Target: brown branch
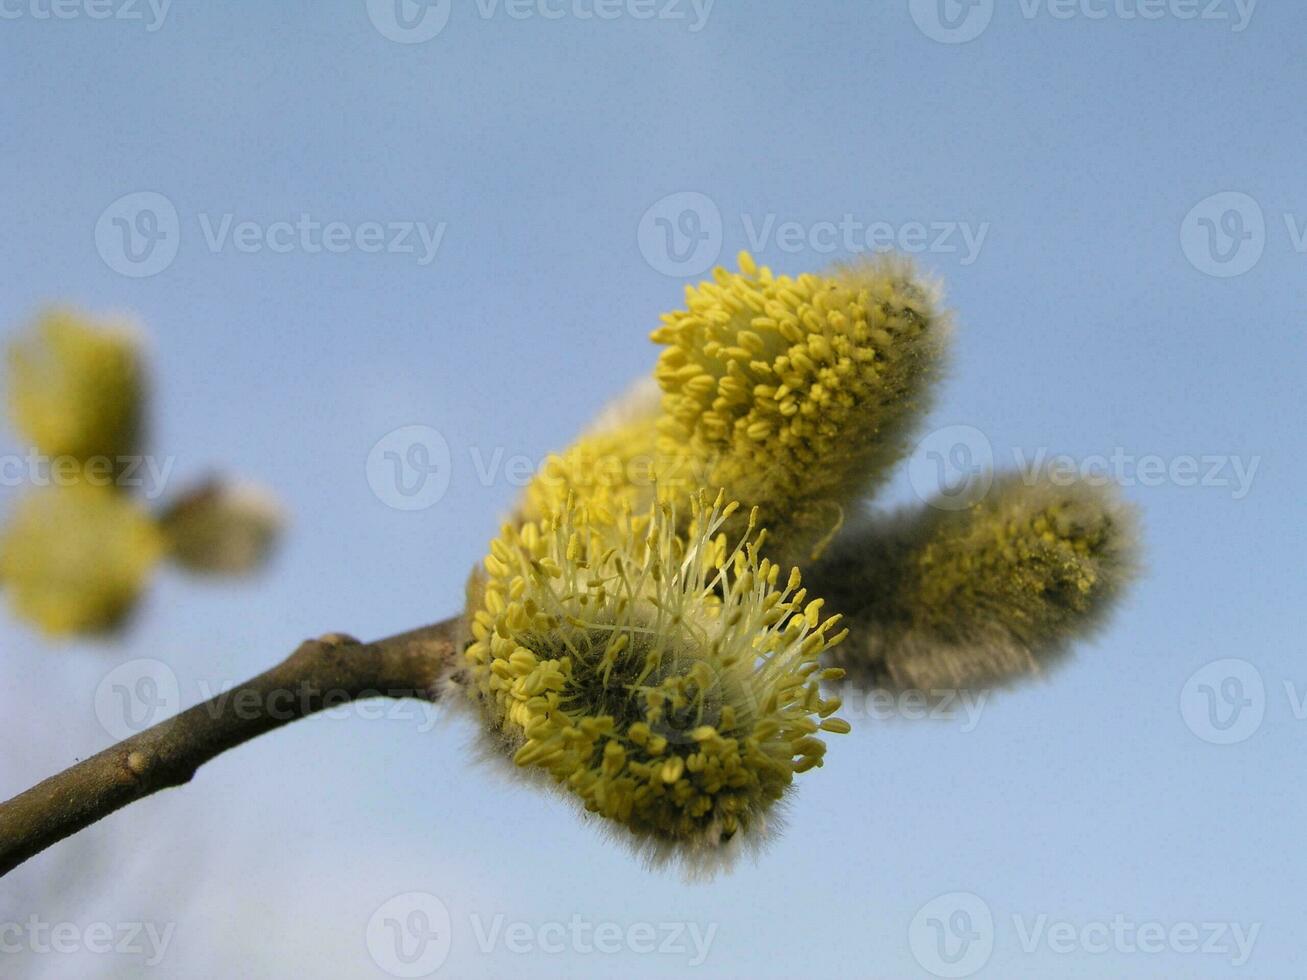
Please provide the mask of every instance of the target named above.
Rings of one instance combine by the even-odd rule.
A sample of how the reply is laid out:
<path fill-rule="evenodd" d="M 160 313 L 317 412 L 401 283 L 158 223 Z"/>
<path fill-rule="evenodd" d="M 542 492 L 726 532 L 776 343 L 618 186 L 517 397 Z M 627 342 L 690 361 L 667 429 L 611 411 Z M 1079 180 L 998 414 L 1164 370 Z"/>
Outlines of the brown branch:
<path fill-rule="evenodd" d="M 305 642 L 283 662 L 230 691 L 194 706 L 61 772 L 0 805 L 0 877 L 35 854 L 126 805 L 162 789 L 186 784 L 202 764 L 230 749 L 289 722 L 344 703 L 374 697 L 438 699 L 441 679 L 447 674 L 460 639 L 461 619 L 453 619 L 367 644 L 336 634 Z"/>

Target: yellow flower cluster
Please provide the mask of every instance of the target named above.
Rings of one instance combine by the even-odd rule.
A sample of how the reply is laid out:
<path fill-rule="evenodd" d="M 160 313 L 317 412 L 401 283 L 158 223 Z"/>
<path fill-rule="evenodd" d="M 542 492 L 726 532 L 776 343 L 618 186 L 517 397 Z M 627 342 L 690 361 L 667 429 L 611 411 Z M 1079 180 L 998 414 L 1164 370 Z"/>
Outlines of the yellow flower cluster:
<path fill-rule="evenodd" d="M 819 654 L 845 636 L 831 633 L 838 617 L 821 619 L 821 600 L 808 601 L 795 570 L 781 586 L 780 568 L 757 553 L 762 537 L 753 520 L 733 548 L 721 529 L 737 508 L 693 497 L 688 538 L 679 535 L 670 506 L 654 507 L 641 517 L 624 510 L 615 521 L 597 520 L 573 500 L 557 515 L 504 528 L 484 563 L 488 574 L 472 617 L 473 641 L 465 653 L 471 696 L 518 766 L 539 771 L 577 797 L 586 809 L 625 826 L 635 841 L 680 858 L 720 853 L 724 843 L 763 832 L 768 811 L 790 786 L 795 774 L 820 765 L 825 748 L 817 732 L 848 732 L 848 723 L 832 716 L 841 702 L 821 697 L 818 682 L 843 672 L 818 665 Z"/>

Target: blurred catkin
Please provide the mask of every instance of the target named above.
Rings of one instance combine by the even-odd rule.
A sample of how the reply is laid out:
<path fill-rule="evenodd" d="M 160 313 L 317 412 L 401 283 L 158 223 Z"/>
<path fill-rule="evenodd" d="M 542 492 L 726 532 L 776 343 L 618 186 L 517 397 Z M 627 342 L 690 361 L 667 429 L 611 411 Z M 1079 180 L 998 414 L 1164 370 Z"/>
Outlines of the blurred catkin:
<path fill-rule="evenodd" d="M 117 627 L 131 610 L 165 548 L 162 535 L 151 517 L 128 497 L 110 488 L 77 483 L 36 489 L 20 500 L 0 533 L 0 578 L 15 612 L 53 637 L 73 633 L 103 633 Z"/>
<path fill-rule="evenodd" d="M 17 428 L 39 452 L 51 458 L 70 457 L 84 462 L 102 458 L 117 464 L 120 458 L 138 452 L 147 386 L 136 335 L 131 329 L 99 325 L 71 311 L 54 311 L 41 316 L 30 334 L 14 342 L 9 348 L 7 385 L 10 414 Z"/>
<path fill-rule="evenodd" d="M 174 502 L 160 518 L 160 526 L 167 542 L 169 559 L 189 571 L 207 575 L 245 575 L 257 569 L 268 559 L 285 520 L 282 509 L 270 492 L 251 484 L 233 484 L 212 480 L 195 488 Z"/>

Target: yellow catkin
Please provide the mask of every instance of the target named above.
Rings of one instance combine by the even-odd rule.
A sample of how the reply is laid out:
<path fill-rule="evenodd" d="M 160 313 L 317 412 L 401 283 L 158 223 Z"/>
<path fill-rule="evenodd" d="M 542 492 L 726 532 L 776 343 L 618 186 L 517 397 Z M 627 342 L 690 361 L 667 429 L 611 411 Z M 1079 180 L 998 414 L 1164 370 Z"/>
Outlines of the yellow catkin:
<path fill-rule="evenodd" d="M 927 508 L 915 514 L 867 520 L 840 538 L 826 559 L 809 568 L 809 578 L 847 618 L 854 639 L 834 653 L 831 661 L 846 668 L 855 686 L 929 690 L 990 686 L 1043 670 L 1064 655 L 1070 642 L 1099 621 L 1132 578 L 1137 566 L 1136 517 L 1112 487 L 1050 480 L 1047 474 L 1009 474 L 996 479 L 984 497 L 962 510 Z"/>
<path fill-rule="evenodd" d="M 655 374 L 663 393 L 658 445 L 661 453 L 693 459 L 706 487 L 724 487 L 730 495 L 760 509 L 760 521 L 771 530 L 771 554 L 810 548 L 839 525 L 844 509 L 902 455 L 909 424 L 923 412 L 927 385 L 938 375 L 946 325 L 931 293 L 903 260 L 881 257 L 839 267 L 824 275 L 777 276 L 742 252 L 737 273 L 718 267 L 711 280 L 688 290 L 686 308 L 666 315 L 651 338 L 664 346 Z"/>
<path fill-rule="evenodd" d="M 671 506 L 655 506 L 640 515 L 625 509 L 599 520 L 573 498 L 556 515 L 504 528 L 486 565 L 488 573 L 470 611 L 473 639 L 465 654 L 468 689 L 489 727 L 521 767 L 538 769 L 577 797 L 585 808 L 623 826 L 638 841 L 702 856 L 740 835 L 761 834 L 768 811 L 788 790 L 795 774 L 820 764 L 825 746 L 811 734 L 819 729 L 816 659 L 831 642 L 832 621 L 811 617 L 796 575 L 778 591 L 776 566 L 758 555 L 756 532 L 744 536 L 722 556 L 718 545 L 728 510 L 723 499 L 691 498 L 688 536 L 680 536 Z M 844 730 L 832 719 L 827 732 Z M 496 597 L 516 595 L 507 605 Z"/>

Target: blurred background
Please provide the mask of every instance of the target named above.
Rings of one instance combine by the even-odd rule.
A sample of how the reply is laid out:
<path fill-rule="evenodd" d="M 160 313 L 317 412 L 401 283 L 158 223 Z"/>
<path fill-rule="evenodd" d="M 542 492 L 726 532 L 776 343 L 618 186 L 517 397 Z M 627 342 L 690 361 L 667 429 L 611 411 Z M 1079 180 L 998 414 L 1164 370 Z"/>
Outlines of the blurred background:
<path fill-rule="evenodd" d="M 780 272 L 801 273 L 869 248 L 898 247 L 941 277 L 958 318 L 953 368 L 913 459 L 877 504 L 914 503 L 962 471 L 1067 455 L 1073 467 L 1112 474 L 1143 511 L 1147 572 L 1107 628 L 1049 680 L 917 718 L 917 704 L 849 702 L 854 734 L 832 740 L 825 768 L 802 779 L 784 832 L 760 858 L 705 886 L 645 869 L 556 800 L 510 784 L 471 757 L 468 723 L 407 704 L 363 704 L 298 723 L 207 764 L 192 784 L 134 805 L 31 861 L 0 883 L 0 975 L 37 977 L 736 976 L 1267 976 L 1305 971 L 1301 755 L 1307 741 L 1301 439 L 1307 237 L 1301 5 L 1243 0 L 797 1 L 783 0 L 388 0 L 197 3 L 189 0 L 2 0 L 0 20 L 0 331 L 12 338 L 52 301 L 139 320 L 154 378 L 150 452 L 170 465 L 161 500 L 214 469 L 253 477 L 276 493 L 291 519 L 274 560 L 258 577 L 202 586 L 175 570 L 155 581 L 129 630 L 115 641 L 49 643 L 6 612 L 0 620 L 0 795 L 8 797 L 141 725 L 239 682 L 325 630 L 376 638 L 457 612 L 463 581 L 531 470 L 656 356 L 645 334 L 712 265 L 746 248 Z M 8 428 L 0 457 L 27 453 Z M 24 491 L 7 475 L 0 510 Z"/>

